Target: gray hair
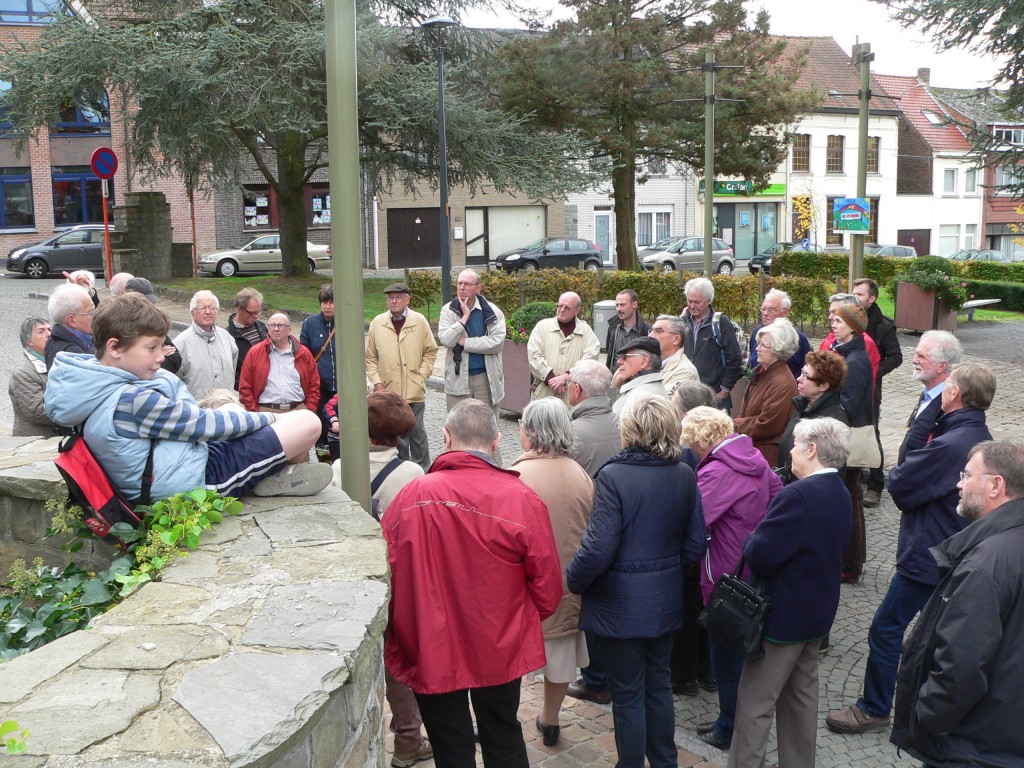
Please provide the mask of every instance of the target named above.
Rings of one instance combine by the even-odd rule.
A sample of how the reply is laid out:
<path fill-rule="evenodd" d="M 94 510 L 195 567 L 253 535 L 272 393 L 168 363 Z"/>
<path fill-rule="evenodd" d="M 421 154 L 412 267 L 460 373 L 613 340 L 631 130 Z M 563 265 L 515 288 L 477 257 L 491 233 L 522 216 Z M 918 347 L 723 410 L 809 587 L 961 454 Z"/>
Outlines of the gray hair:
<path fill-rule="evenodd" d="M 813 443 L 817 448 L 818 458 L 823 467 L 839 469 L 845 466 L 849 456 L 852 431 L 850 427 L 831 417 L 797 420 L 794 430 L 794 444 L 808 445 Z"/>
<path fill-rule="evenodd" d="M 257 289 L 250 287 L 244 287 L 236 295 L 234 301 L 236 308 L 241 308 L 246 309 L 251 300 L 256 300 L 261 306 L 263 303 L 263 295 Z"/>
<path fill-rule="evenodd" d="M 1006 496 L 1012 499 L 1018 499 L 1024 497 L 1024 446 L 1008 441 L 983 441 L 972 448 L 969 454 L 969 458 L 980 453 L 986 469 L 1003 478 L 1006 486 Z"/>
<path fill-rule="evenodd" d="M 119 272 L 112 276 L 108 284 L 109 293 L 113 296 L 117 296 L 124 292 L 128 282 L 134 279 L 134 275 L 126 272 Z"/>
<path fill-rule="evenodd" d="M 444 426 L 449 435 L 452 450 L 476 450 L 489 453 L 493 444 L 499 433 L 496 420 L 490 406 L 477 399 L 468 398 L 456 404 L 448 414 Z"/>
<path fill-rule="evenodd" d="M 200 290 L 194 294 L 189 303 L 189 308 L 190 312 L 193 311 L 201 300 L 210 300 L 214 302 L 216 308 L 219 310 L 220 308 L 219 300 L 213 292 L 209 290 Z"/>
<path fill-rule="evenodd" d="M 531 449 L 539 453 L 560 456 L 566 455 L 574 448 L 574 441 L 569 410 L 560 398 L 546 397 L 530 402 L 524 409 L 520 423 Z"/>
<path fill-rule="evenodd" d="M 757 334 L 757 339 L 767 335 L 772 341 L 772 351 L 779 360 L 788 361 L 795 353 L 799 346 L 799 337 L 792 323 L 786 318 L 775 318 L 772 323 L 762 327 Z"/>
<path fill-rule="evenodd" d="M 52 324 L 62 324 L 68 315 L 73 315 L 80 311 L 85 301 L 92 301 L 88 292 L 84 287 L 71 283 L 65 283 L 56 287 L 51 293 L 48 301 L 47 308 Z"/>
<path fill-rule="evenodd" d="M 929 330 L 922 334 L 919 344 L 932 344 L 929 355 L 933 362 L 937 364 L 945 362 L 950 368 L 954 365 L 960 363 L 962 355 L 962 344 L 951 332 L 940 330 Z"/>
<path fill-rule="evenodd" d="M 765 294 L 765 298 L 776 298 L 780 300 L 781 306 L 783 311 L 788 311 L 792 305 L 792 301 L 790 297 L 786 292 L 776 288 L 773 288 Z"/>
<path fill-rule="evenodd" d="M 671 398 L 680 418 L 684 417 L 688 412 L 698 407 L 715 407 L 715 392 L 707 385 L 695 380 L 683 380 L 676 386 Z"/>
<path fill-rule="evenodd" d="M 687 281 L 684 288 L 684 295 L 688 296 L 692 293 L 697 293 L 703 296 L 709 302 L 713 301 L 715 293 L 714 287 L 712 281 L 705 277 L 693 278 Z"/>
<path fill-rule="evenodd" d="M 576 363 L 570 371 L 570 379 L 579 385 L 586 399 L 602 396 L 606 396 L 611 385 L 612 375 L 606 366 L 595 360 L 586 359 Z"/>
<path fill-rule="evenodd" d="M 688 324 L 685 318 L 678 315 L 661 314 L 656 317 L 656 321 L 664 320 L 668 322 L 668 332 L 679 335 L 684 340 L 688 331 Z"/>
<path fill-rule="evenodd" d="M 28 347 L 35 330 L 39 325 L 49 325 L 51 322 L 40 316 L 33 316 L 24 320 L 20 328 L 20 339 L 22 347 Z"/>
<path fill-rule="evenodd" d="M 835 293 L 829 297 L 829 303 L 840 302 L 846 304 L 859 306 L 859 303 L 856 297 L 849 293 Z"/>

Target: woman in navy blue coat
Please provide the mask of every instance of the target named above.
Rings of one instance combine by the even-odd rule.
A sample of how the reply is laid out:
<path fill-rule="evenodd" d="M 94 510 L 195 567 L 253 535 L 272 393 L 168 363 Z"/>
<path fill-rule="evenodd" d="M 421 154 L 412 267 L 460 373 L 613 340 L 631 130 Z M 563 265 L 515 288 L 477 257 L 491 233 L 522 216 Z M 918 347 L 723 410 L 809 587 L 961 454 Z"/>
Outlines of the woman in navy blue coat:
<path fill-rule="evenodd" d="M 618 764 L 622 768 L 643 768 L 645 755 L 653 768 L 676 767 L 677 755 L 674 740 L 674 712 L 670 678 L 671 634 L 682 627 L 683 568 L 698 562 L 706 550 L 706 535 L 699 492 L 693 470 L 680 460 L 680 423 L 669 398 L 657 396 L 630 404 L 621 415 L 622 451 L 611 458 L 597 474 L 594 508 L 580 548 L 566 570 L 569 590 L 582 596 L 579 626 L 596 636 L 606 664 L 612 697 Z"/>

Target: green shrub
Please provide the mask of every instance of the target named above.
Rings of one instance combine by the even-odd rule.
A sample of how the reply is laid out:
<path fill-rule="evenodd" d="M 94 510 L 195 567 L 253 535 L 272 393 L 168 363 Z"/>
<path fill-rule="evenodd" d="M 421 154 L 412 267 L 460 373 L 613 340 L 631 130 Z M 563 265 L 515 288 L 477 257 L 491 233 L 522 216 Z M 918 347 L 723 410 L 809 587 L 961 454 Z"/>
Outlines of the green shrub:
<path fill-rule="evenodd" d="M 543 269 L 532 272 L 520 272 L 509 274 L 497 271 L 486 272 L 482 277 L 482 292 L 485 297 L 499 306 L 507 315 L 514 309 L 536 301 L 556 301 L 561 294 L 570 291 L 577 293 L 582 299 L 584 317 L 590 317 L 592 305 L 598 296 L 598 280 L 600 274 L 576 269 L 561 270 L 557 269 Z"/>
<path fill-rule="evenodd" d="M 506 323 L 507 329 L 506 338 L 516 342 L 526 342 L 535 325 L 541 320 L 555 316 L 557 307 L 557 302 L 537 301 L 525 305 L 516 310 L 506 317 Z"/>
<path fill-rule="evenodd" d="M 429 309 L 432 303 L 440 302 L 441 288 L 441 274 L 435 270 L 407 270 L 407 281 L 411 294 L 411 305 L 416 308 L 426 308 L 428 318 L 430 315 Z"/>
<path fill-rule="evenodd" d="M 988 307 L 990 309 L 996 309 L 1009 311 L 1024 312 L 1024 283 L 975 280 L 967 280 L 966 291 L 969 299 L 1001 299 L 1001 305 Z"/>
<path fill-rule="evenodd" d="M 911 260 L 904 270 L 896 275 L 887 288 L 894 299 L 897 282 L 910 283 L 926 291 L 933 291 L 938 299 L 944 302 L 951 309 L 958 310 L 968 297 L 965 285 L 957 274 L 955 266 L 947 259 L 936 256 L 923 256 Z"/>
<path fill-rule="evenodd" d="M 849 272 L 849 253 L 843 251 L 816 253 L 802 252 L 783 252 L 773 257 L 772 274 L 802 277 L 828 281 L 833 285 L 839 280 L 846 280 Z M 874 279 L 879 285 L 889 285 L 896 274 L 906 268 L 907 259 L 864 255 L 864 276 Z"/>
<path fill-rule="evenodd" d="M 964 278 L 970 280 L 1001 282 L 1011 283 L 1015 282 L 1024 283 L 1024 262 L 1012 263 L 1004 263 L 985 261 L 956 261 L 957 272 Z"/>

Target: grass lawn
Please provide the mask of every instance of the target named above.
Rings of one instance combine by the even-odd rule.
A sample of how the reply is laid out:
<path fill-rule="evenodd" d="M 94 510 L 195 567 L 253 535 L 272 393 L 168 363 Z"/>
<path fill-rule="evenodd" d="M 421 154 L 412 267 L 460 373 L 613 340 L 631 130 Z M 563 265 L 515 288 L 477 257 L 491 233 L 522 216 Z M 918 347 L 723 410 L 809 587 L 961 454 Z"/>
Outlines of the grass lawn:
<path fill-rule="evenodd" d="M 234 297 L 238 291 L 245 287 L 254 287 L 262 293 L 264 298 L 264 318 L 270 313 L 266 310 L 289 309 L 300 310 L 313 314 L 320 310 L 316 296 L 320 286 L 330 279 L 322 275 L 311 275 L 298 278 L 284 278 L 280 276 L 248 276 L 228 278 L 172 279 L 160 281 L 160 285 L 191 293 L 204 289 L 213 291 L 217 295 L 223 309 L 233 313 Z M 395 280 L 386 278 L 365 278 L 363 284 L 364 320 L 368 322 L 387 308 L 383 289 Z M 436 322 L 439 314 L 439 302 L 430 304 L 429 319 Z M 417 311 L 427 314 L 426 308 L 418 307 Z"/>

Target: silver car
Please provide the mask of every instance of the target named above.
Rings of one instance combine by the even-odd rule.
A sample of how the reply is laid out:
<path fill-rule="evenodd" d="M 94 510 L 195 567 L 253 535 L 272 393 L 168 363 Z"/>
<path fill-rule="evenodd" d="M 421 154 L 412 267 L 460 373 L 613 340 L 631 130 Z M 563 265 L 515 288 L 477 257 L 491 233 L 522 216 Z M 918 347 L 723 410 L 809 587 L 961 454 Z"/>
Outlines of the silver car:
<path fill-rule="evenodd" d="M 704 239 L 700 237 L 687 237 L 662 250 L 640 257 L 641 267 L 647 270 L 704 272 Z M 735 267 L 735 259 L 733 249 L 721 239 L 713 238 L 712 263 L 713 271 L 719 274 L 731 274 Z"/>
<path fill-rule="evenodd" d="M 280 235 L 265 235 L 257 238 L 240 248 L 215 252 L 198 258 L 198 265 L 201 272 L 227 277 L 242 273 L 279 273 L 282 269 L 280 242 Z M 307 241 L 307 259 L 310 272 L 331 268 L 330 247 L 326 245 L 318 245 Z"/>

